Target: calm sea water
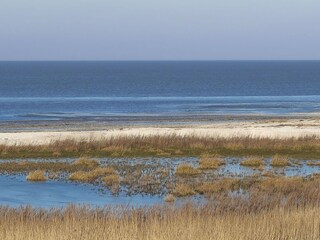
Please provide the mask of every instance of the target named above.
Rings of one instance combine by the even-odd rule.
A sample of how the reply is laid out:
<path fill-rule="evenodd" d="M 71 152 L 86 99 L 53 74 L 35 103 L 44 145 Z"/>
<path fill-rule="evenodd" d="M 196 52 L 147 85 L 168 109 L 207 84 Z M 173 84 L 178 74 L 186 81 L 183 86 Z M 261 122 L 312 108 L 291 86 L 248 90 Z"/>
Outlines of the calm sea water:
<path fill-rule="evenodd" d="M 199 115 L 252 114 L 283 115 L 318 113 L 320 108 L 320 61 L 220 61 L 210 62 L 0 62 L 0 121 L 11 120 L 56 119 L 88 117 L 89 118 L 115 116 L 156 116 Z"/>

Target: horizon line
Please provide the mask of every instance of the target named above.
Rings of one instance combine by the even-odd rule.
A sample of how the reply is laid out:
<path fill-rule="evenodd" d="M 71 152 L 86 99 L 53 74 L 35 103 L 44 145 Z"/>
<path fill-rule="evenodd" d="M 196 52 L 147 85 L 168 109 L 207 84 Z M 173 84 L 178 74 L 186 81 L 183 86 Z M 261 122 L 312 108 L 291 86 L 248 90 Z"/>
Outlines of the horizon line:
<path fill-rule="evenodd" d="M 320 59 L 219 59 L 221 60 L 215 59 L 210 60 L 202 59 L 190 59 L 178 60 L 180 59 L 172 60 L 156 60 L 158 59 L 150 60 L 138 60 L 140 59 L 134 60 L 135 59 L 129 60 L 95 60 L 91 59 L 87 60 L 86 59 L 80 60 L 73 60 L 71 59 L 67 60 L 59 59 L 53 60 L 47 59 L 49 60 L 40 59 L 38 60 L 0 60 L 0 62 L 242 62 L 263 61 L 267 62 L 286 61 L 320 61 Z"/>

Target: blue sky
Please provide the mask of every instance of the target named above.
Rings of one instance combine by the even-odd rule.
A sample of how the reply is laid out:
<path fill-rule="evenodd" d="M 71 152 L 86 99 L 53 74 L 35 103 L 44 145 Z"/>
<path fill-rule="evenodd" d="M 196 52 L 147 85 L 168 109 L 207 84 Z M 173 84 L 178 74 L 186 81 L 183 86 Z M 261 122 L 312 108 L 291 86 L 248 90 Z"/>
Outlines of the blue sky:
<path fill-rule="evenodd" d="M 320 59 L 320 0 L 179 0 L 49 0 L 0 0 L 0 60 L 227 60 L 316 59 Z"/>

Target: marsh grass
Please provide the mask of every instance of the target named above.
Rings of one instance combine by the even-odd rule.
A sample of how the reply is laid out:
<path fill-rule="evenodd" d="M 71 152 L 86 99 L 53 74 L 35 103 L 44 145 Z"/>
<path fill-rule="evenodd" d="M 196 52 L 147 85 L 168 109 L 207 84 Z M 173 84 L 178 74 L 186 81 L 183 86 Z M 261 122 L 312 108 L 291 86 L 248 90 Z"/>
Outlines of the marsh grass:
<path fill-rule="evenodd" d="M 261 157 L 251 156 L 240 162 L 240 165 L 247 167 L 253 168 L 257 168 L 261 167 L 260 168 L 264 166 L 264 163 L 262 158 Z"/>
<path fill-rule="evenodd" d="M 207 182 L 201 183 L 196 187 L 195 191 L 201 194 L 213 194 L 215 193 L 232 191 L 240 188 L 240 180 L 238 179 L 224 178 L 226 179 L 221 179 L 211 182 Z"/>
<path fill-rule="evenodd" d="M 14 162 L 6 162 L 0 163 L 1 168 L 1 172 L 6 172 L 10 173 L 17 172 L 26 172 L 39 170 L 48 171 L 58 172 L 61 171 L 69 172 L 82 171 L 88 171 L 96 169 L 98 165 L 94 163 L 95 164 L 83 164 L 64 162 L 51 162 L 41 161 L 37 162 L 23 161 L 16 162 L 12 161 Z"/>
<path fill-rule="evenodd" d="M 308 161 L 307 164 L 309 166 L 320 166 L 320 162 L 318 160 L 317 162 L 313 161 Z"/>
<path fill-rule="evenodd" d="M 188 164 L 183 164 L 185 163 L 178 165 L 176 169 L 175 175 L 177 176 L 184 177 L 196 176 L 196 175 L 200 174 L 200 171 L 192 166 Z"/>
<path fill-rule="evenodd" d="M 209 179 L 203 181 L 201 173 L 198 180 L 193 176 L 181 178 L 175 182 L 170 182 L 173 186 L 164 200 L 170 202 L 177 197 L 186 197 L 198 194 L 205 194 L 198 197 L 207 201 L 202 204 L 166 204 L 160 206 L 132 209 L 127 206 L 100 208 L 79 207 L 71 206 L 67 208 L 46 210 L 34 209 L 28 207 L 16 208 L 0 207 L 0 239 L 17 240 L 49 240 L 70 239 L 89 240 L 101 239 L 166 240 L 190 239 L 207 240 L 215 239 L 230 240 L 260 240 L 279 239 L 294 240 L 298 239 L 311 240 L 318 240 L 320 236 L 320 176 L 316 174 L 311 177 L 271 177 L 265 176 L 237 178 Z M 108 186 L 115 192 L 120 179 L 113 176 L 123 170 L 116 168 L 99 166 L 85 172 L 100 177 L 102 182 L 108 177 Z M 142 173 L 146 170 L 143 165 L 125 167 L 125 171 L 135 180 L 130 182 L 145 182 L 141 185 L 150 186 L 155 185 L 157 179 L 153 172 L 148 171 L 145 180 Z M 162 175 L 163 170 L 158 169 L 157 174 Z M 189 197 L 182 200 L 188 201 Z M 163 175 L 168 178 L 167 174 Z M 29 165 L 25 163 L 21 165 Z"/>
<path fill-rule="evenodd" d="M 173 135 L 169 136 L 146 136 L 124 137 L 114 137 L 106 139 L 96 140 L 80 141 L 70 140 L 56 141 L 46 145 L 37 146 L 31 145 L 16 145 L 12 146 L 4 145 L 0 145 L 0 157 L 5 158 L 24 158 L 47 157 L 79 157 L 83 156 L 104 157 L 163 156 L 192 156 L 213 155 L 218 154 L 222 155 L 245 156 L 251 155 L 270 156 L 277 154 L 285 155 L 293 157 L 316 158 L 320 155 L 320 139 L 316 137 L 293 138 L 283 139 L 258 138 L 250 137 L 218 138 L 202 138 L 195 136 L 180 136 Z"/>
<path fill-rule="evenodd" d="M 222 205 L 213 205 L 196 206 L 192 204 L 187 204 L 180 207 L 165 206 L 161 207 L 157 206 L 143 209 L 129 209 L 125 207 L 98 209 L 93 209 L 86 207 L 78 207 L 72 206 L 62 209 L 38 210 L 26 207 L 16 209 L 5 207 L 0 207 L 0 239 L 9 240 L 58 240 L 62 239 L 93 240 L 99 239 L 110 240 L 121 240 L 125 239 L 136 240 L 181 240 L 210 240 L 214 239 L 229 240 L 263 240 L 278 239 L 295 240 L 299 239 L 308 240 L 318 240 L 320 235 L 320 220 L 319 215 L 320 207 L 316 206 L 299 207 L 287 209 L 280 207 L 274 207 L 263 210 L 250 209 L 240 201 L 233 202 L 229 201 Z"/>
<path fill-rule="evenodd" d="M 169 195 L 165 196 L 164 201 L 170 203 L 172 203 L 176 201 L 176 199 L 173 194 L 167 194 Z"/>
<path fill-rule="evenodd" d="M 113 174 L 111 175 L 105 176 L 103 179 L 105 185 L 109 187 L 114 187 L 119 186 L 120 182 L 120 178 L 119 175 L 115 174 Z"/>
<path fill-rule="evenodd" d="M 92 174 L 96 176 L 97 177 L 99 177 L 107 175 L 111 175 L 116 174 L 116 172 L 114 168 L 112 167 L 99 167 L 95 169 L 92 172 Z"/>
<path fill-rule="evenodd" d="M 196 193 L 190 185 L 186 184 L 177 184 L 175 188 L 174 189 L 173 194 L 178 197 L 184 197 L 194 195 Z"/>
<path fill-rule="evenodd" d="M 77 160 L 72 163 L 77 166 L 81 166 L 87 168 L 94 168 L 98 166 L 99 164 L 100 163 L 96 160 L 91 159 L 87 158 L 81 158 Z"/>
<path fill-rule="evenodd" d="M 40 170 L 36 170 L 36 171 L 31 172 L 27 175 L 26 179 L 29 181 L 38 182 L 45 181 L 49 180 L 48 179 L 45 174 L 46 174 L 45 171 Z"/>
<path fill-rule="evenodd" d="M 71 174 L 70 173 L 69 180 L 73 181 L 84 182 L 93 182 L 95 181 L 97 177 L 93 172 L 92 172 L 79 171 L 75 172 Z"/>
<path fill-rule="evenodd" d="M 272 159 L 271 163 L 270 165 L 274 167 L 285 167 L 290 165 L 289 158 L 287 156 L 275 155 Z"/>
<path fill-rule="evenodd" d="M 217 169 L 221 166 L 226 164 L 224 160 L 219 156 L 203 156 L 199 161 L 199 168 L 203 170 L 212 169 Z"/>
<path fill-rule="evenodd" d="M 107 175 L 116 175 L 116 171 L 111 167 L 99 167 L 91 171 L 79 171 L 71 173 L 69 177 L 69 180 L 73 181 L 84 182 L 93 182 L 99 178 Z M 88 167 L 93 167 L 93 165 L 85 165 Z"/>

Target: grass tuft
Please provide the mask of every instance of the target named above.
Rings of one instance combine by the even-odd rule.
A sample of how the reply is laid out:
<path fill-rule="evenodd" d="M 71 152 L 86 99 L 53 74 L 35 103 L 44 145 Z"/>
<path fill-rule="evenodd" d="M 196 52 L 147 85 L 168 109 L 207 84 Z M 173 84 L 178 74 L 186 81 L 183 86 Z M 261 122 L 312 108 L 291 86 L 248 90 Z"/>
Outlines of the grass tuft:
<path fill-rule="evenodd" d="M 309 166 L 320 166 L 320 161 L 308 161 L 307 164 Z"/>
<path fill-rule="evenodd" d="M 276 167 L 285 167 L 290 165 L 289 158 L 287 156 L 275 155 L 272 159 L 271 166 Z"/>
<path fill-rule="evenodd" d="M 99 177 L 109 175 L 116 174 L 116 172 L 114 168 L 110 167 L 99 167 L 95 169 L 92 172 L 92 174 L 96 176 L 97 177 Z"/>
<path fill-rule="evenodd" d="M 249 157 L 244 160 L 240 162 L 240 165 L 247 167 L 256 168 L 260 167 L 264 165 L 263 159 L 261 157 L 257 157 L 251 156 L 253 157 Z"/>
<path fill-rule="evenodd" d="M 71 174 L 70 173 L 69 180 L 73 181 L 84 182 L 92 182 L 96 180 L 97 176 L 92 172 L 79 171 L 75 172 Z"/>
<path fill-rule="evenodd" d="M 173 194 L 171 194 L 167 195 L 164 199 L 164 201 L 170 203 L 175 202 L 176 199 Z"/>
<path fill-rule="evenodd" d="M 195 192 L 190 185 L 186 184 L 178 184 L 175 188 L 173 192 L 174 195 L 178 197 L 183 197 L 190 196 L 195 194 Z"/>
<path fill-rule="evenodd" d="M 207 169 L 218 169 L 220 166 L 225 165 L 225 161 L 218 156 L 214 156 L 210 157 L 211 156 L 206 156 L 202 158 L 201 158 L 199 162 L 199 168 L 204 170 Z"/>
<path fill-rule="evenodd" d="M 175 174 L 177 176 L 187 177 L 190 176 L 195 176 L 201 173 L 200 172 L 198 169 L 197 169 L 188 164 L 181 164 L 177 166 Z"/>
<path fill-rule="evenodd" d="M 48 179 L 45 175 L 45 171 L 40 170 L 36 170 L 36 171 L 31 172 L 27 175 L 26 179 L 29 181 L 46 181 Z"/>
<path fill-rule="evenodd" d="M 120 182 L 120 178 L 119 175 L 115 174 L 114 174 L 107 176 L 103 178 L 104 182 L 105 185 L 109 187 L 112 187 L 119 186 Z"/>
<path fill-rule="evenodd" d="M 75 165 L 82 166 L 88 168 L 94 168 L 98 166 L 99 166 L 99 162 L 96 160 L 85 158 L 81 158 L 75 161 L 74 162 L 73 164 Z"/>

